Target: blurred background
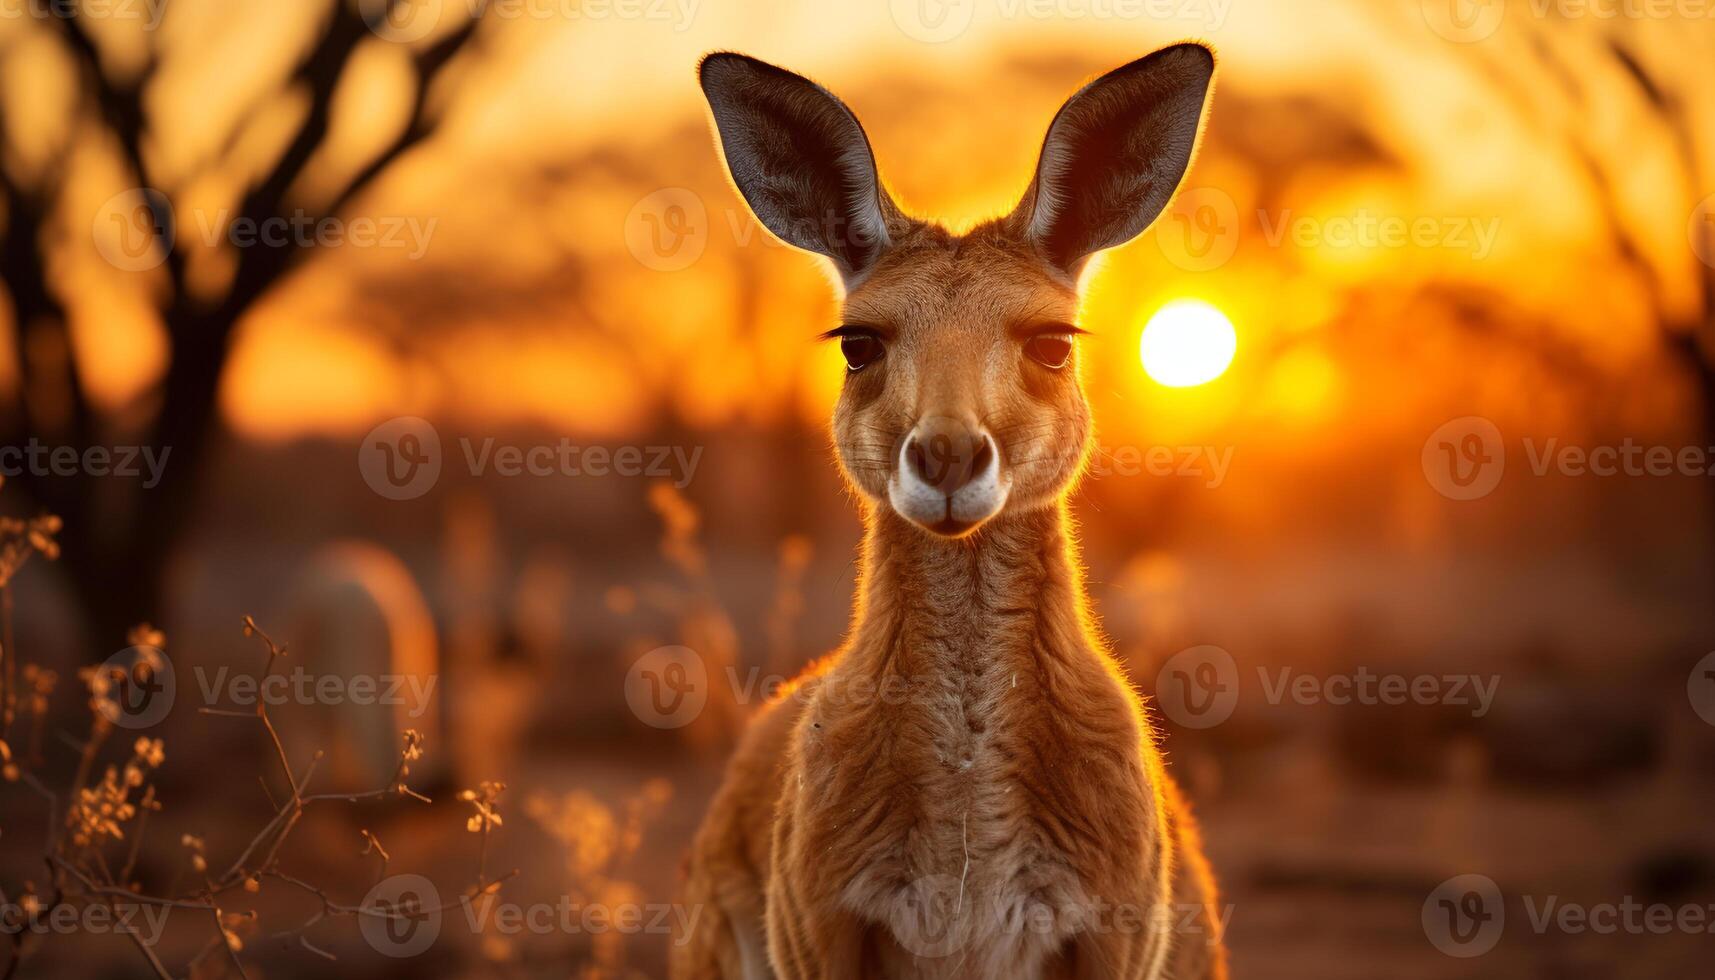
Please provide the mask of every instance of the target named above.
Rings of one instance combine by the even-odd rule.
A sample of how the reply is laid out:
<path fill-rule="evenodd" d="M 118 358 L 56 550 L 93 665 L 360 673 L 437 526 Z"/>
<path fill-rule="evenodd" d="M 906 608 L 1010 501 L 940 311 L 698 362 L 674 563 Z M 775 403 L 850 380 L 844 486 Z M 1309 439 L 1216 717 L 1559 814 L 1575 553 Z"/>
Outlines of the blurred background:
<path fill-rule="evenodd" d="M 0 286 L 0 513 L 14 520 L 58 516 L 57 557 L 14 567 L 53 528 L 8 526 L 4 562 L 9 753 L 21 761 L 0 786 L 0 886 L 11 903 L 51 891 L 42 848 L 62 820 L 27 783 L 80 781 L 139 734 L 164 740 L 151 825 L 129 881 L 156 894 L 194 893 L 193 850 L 222 867 L 273 817 L 284 786 L 262 727 L 223 714 L 266 660 L 243 615 L 289 646 L 279 670 L 433 684 L 409 704 L 301 697 L 273 712 L 290 759 L 325 751 L 313 789 L 361 794 L 388 785 L 405 727 L 425 736 L 409 782 L 434 802 L 368 798 L 307 811 L 278 866 L 353 905 L 378 878 L 361 830 L 449 897 L 510 871 L 506 901 L 654 906 L 674 900 L 681 860 L 742 721 L 771 683 L 837 645 L 848 624 L 860 519 L 833 466 L 825 426 L 844 371 L 838 351 L 814 341 L 838 313 L 817 262 L 769 239 L 726 183 L 693 74 L 701 53 L 737 49 L 807 73 L 845 98 L 866 126 L 885 180 L 906 209 L 962 227 L 1009 209 L 1028 182 L 1051 114 L 1083 80 L 1176 39 L 1204 38 L 1221 57 L 1209 131 L 1176 205 L 1143 237 L 1110 255 L 1086 280 L 1084 372 L 1102 448 L 1074 503 L 1096 608 L 1132 679 L 1152 696 L 1182 650 L 1207 646 L 1235 698 L 1212 720 L 1160 696 L 1170 763 L 1195 803 L 1222 888 L 1238 977 L 1684 977 L 1706 973 L 1713 937 L 1698 929 L 1594 931 L 1533 922 L 1542 905 L 1715 904 L 1715 661 L 1715 230 L 1715 21 L 1711 5 L 1480 0 L 894 0 L 890 4 L 706 0 L 109 0 L 0 1 Z M 668 938 L 657 931 L 501 930 L 450 911 L 431 953 L 395 960 L 305 890 L 270 882 L 223 900 L 247 975 L 660 977 Z M 177 683 L 170 711 L 85 753 L 92 716 L 79 668 L 125 654 L 145 621 L 162 631 Z M 132 941 L 112 934 L 23 940 L 20 976 L 141 976 L 151 968 Z M 1445 880 L 1482 874 L 1504 896 L 1505 934 L 1479 957 L 1437 935 L 1426 906 Z M 688 647 L 708 702 L 694 717 L 663 718 L 640 699 L 640 667 L 662 646 Z M 238 976 L 203 914 L 180 913 L 153 947 L 171 975 Z M 1339 704 L 1330 681 L 1369 674 L 1434 680 L 1445 697 Z M 505 781 L 493 834 L 468 833 L 458 790 Z M 1494 686 L 1484 707 L 1451 696 L 1451 677 Z M 1279 695 L 1286 677 L 1309 677 L 1320 696 Z"/>

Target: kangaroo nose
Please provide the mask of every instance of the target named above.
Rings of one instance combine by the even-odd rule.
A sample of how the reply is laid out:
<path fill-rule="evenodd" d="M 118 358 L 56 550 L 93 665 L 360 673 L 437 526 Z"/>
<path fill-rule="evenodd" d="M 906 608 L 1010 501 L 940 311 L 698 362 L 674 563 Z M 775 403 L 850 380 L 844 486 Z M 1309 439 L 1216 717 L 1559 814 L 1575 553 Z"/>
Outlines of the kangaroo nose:
<path fill-rule="evenodd" d="M 995 451 L 993 441 L 985 432 L 954 420 L 926 420 L 919 424 L 907 442 L 904 455 L 913 473 L 924 483 L 949 497 L 987 470 L 994 463 Z"/>

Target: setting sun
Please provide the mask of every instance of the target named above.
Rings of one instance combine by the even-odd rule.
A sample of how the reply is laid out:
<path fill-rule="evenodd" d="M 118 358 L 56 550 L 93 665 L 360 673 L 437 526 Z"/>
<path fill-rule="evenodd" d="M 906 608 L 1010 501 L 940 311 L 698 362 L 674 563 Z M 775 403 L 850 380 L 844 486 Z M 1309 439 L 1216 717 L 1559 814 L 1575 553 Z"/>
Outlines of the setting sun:
<path fill-rule="evenodd" d="M 1140 357 L 1146 373 L 1160 384 L 1171 387 L 1191 387 L 1209 382 L 1223 374 L 1232 361 L 1236 351 L 1236 333 L 1229 318 L 1218 309 L 1204 301 L 1184 299 L 1168 303 L 1151 317 L 1143 331 L 1140 343 Z"/>

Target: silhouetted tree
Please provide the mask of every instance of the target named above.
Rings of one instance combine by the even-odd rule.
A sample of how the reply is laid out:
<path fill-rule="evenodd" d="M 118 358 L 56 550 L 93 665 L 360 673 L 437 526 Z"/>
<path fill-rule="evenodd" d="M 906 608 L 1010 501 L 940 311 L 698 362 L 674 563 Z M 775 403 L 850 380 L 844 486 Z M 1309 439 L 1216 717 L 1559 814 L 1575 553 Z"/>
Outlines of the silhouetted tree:
<path fill-rule="evenodd" d="M 1715 179 L 1695 131 L 1701 109 L 1695 100 L 1708 90 L 1706 67 L 1715 56 L 1715 34 L 1691 24 L 1670 44 L 1658 37 L 1647 44 L 1640 31 L 1664 26 L 1657 23 L 1595 21 L 1594 51 L 1631 82 L 1631 107 L 1636 111 L 1633 133 L 1649 134 L 1652 129 L 1666 137 L 1678 186 L 1670 188 L 1682 203 L 1667 214 L 1642 213 L 1628 203 L 1624 189 L 1628 172 L 1639 166 L 1630 141 L 1618 146 L 1599 142 L 1586 120 L 1592 110 L 1591 87 L 1603 83 L 1579 71 L 1574 51 L 1588 50 L 1578 24 L 1553 19 L 1536 22 L 1526 39 L 1534 69 L 1550 82 L 1545 88 L 1573 107 L 1561 137 L 1585 178 L 1621 271 L 1639 282 L 1668 353 L 1684 368 L 1698 403 L 1697 431 L 1706 446 L 1715 444 L 1715 214 L 1699 226 L 1690 223 L 1701 199 L 1715 189 Z M 1646 246 L 1644 232 L 1658 229 L 1666 221 L 1677 239 L 1683 227 L 1688 248 L 1677 254 L 1691 271 L 1695 295 L 1691 304 L 1674 303 L 1665 284 L 1671 272 Z"/>
<path fill-rule="evenodd" d="M 1671 38 L 1644 39 L 1643 32 L 1672 25 L 1634 18 L 1569 20 L 1516 18 L 1507 27 L 1521 32 L 1523 58 L 1497 57 L 1482 63 L 1497 91 L 1511 101 L 1523 125 L 1552 127 L 1549 135 L 1566 149 L 1585 181 L 1622 275 L 1633 277 L 1643 288 L 1651 318 L 1660 328 L 1668 349 L 1687 369 L 1701 401 L 1703 436 L 1715 439 L 1715 221 L 1694 229 L 1687 226 L 1701 198 L 1715 189 L 1715 176 L 1695 128 L 1701 110 L 1695 100 L 1708 91 L 1706 67 L 1715 56 L 1715 34 L 1688 24 Z M 1592 77 L 1589 67 L 1606 63 L 1631 83 L 1629 108 L 1635 113 L 1627 131 L 1643 137 L 1661 134 L 1669 147 L 1682 206 L 1664 214 L 1641 212 L 1627 201 L 1626 179 L 1639 165 L 1636 140 L 1615 144 L 1602 128 L 1590 125 L 1596 89 L 1612 84 L 1604 77 Z M 1645 233 L 1659 230 L 1666 221 L 1675 236 L 1701 236 L 1702 241 L 1676 253 L 1693 273 L 1696 297 L 1691 305 L 1673 303 L 1665 284 L 1671 270 L 1646 245 Z M 1547 105 L 1571 111 L 1543 112 Z"/>
<path fill-rule="evenodd" d="M 96 25 L 80 0 L 64 0 L 32 29 L 51 30 L 76 67 L 75 123 L 41 166 L 23 166 L 17 147 L 42 137 L 0 117 L 9 147 L 0 170 L 4 190 L 3 281 L 12 308 L 19 384 L 0 426 L 6 444 L 20 445 L 32 439 L 81 451 L 117 434 L 139 445 L 171 448 L 160 484 L 146 491 L 137 482 L 72 478 L 16 480 L 38 506 L 65 518 L 63 561 L 101 642 L 123 638 L 128 623 L 164 615 L 163 575 L 192 509 L 211 446 L 221 437 L 217 393 L 236 325 L 310 252 L 300 235 L 219 246 L 230 250 L 231 276 L 216 296 L 192 285 L 185 250 L 170 248 L 171 201 L 199 177 L 223 167 L 239 141 L 235 131 L 201 168 L 167 183 L 151 169 L 151 148 L 173 138 L 150 111 L 149 95 L 165 64 L 201 53 L 180 44 L 167 51 L 141 21 L 134 25 L 146 52 L 139 67 L 115 55 L 111 24 Z M 67 314 L 70 300 L 53 268 L 67 232 L 60 211 L 72 191 L 67 162 L 90 126 L 100 127 L 102 141 L 116 149 L 138 189 L 152 232 L 166 256 L 158 271 L 164 287 L 151 292 L 168 342 L 169 365 L 157 390 L 125 412 L 106 417 L 90 400 L 71 340 Z M 385 9 L 333 0 L 309 42 L 278 87 L 258 98 L 258 112 L 272 99 L 302 98 L 303 114 L 276 157 L 240 189 L 229 214 L 236 228 L 338 217 L 393 164 L 432 134 L 437 122 L 429 101 L 430 88 L 449 62 L 469 45 L 479 22 L 469 18 L 410 47 L 417 81 L 404 127 L 310 214 L 294 191 L 328 138 L 335 98 L 361 45 L 385 43 L 364 16 L 402 14 L 409 5 L 396 0 Z M 169 21 L 181 8 L 170 4 L 164 11 Z M 243 113 L 233 128 L 240 131 L 251 113 Z M 79 218 L 72 230 L 91 227 Z"/>

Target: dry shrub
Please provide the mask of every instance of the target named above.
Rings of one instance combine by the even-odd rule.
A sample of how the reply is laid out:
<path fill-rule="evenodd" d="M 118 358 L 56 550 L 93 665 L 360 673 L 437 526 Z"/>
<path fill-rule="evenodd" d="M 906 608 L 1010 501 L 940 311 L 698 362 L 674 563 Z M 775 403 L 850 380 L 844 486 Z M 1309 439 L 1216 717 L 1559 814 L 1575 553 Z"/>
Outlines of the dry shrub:
<path fill-rule="evenodd" d="M 88 732 L 77 745 L 78 764 L 70 776 L 49 771 L 41 745 L 58 677 L 34 664 L 20 664 L 13 640 L 11 581 L 33 557 L 55 558 L 58 519 L 43 516 L 29 521 L 0 517 L 0 778 L 35 793 L 48 811 L 41 878 L 0 885 L 0 903 L 21 909 L 26 921 L 6 934 L 10 945 L 0 978 L 9 978 L 54 935 L 48 921 L 63 909 L 153 907 L 206 921 L 211 939 L 180 971 L 170 971 L 146 937 L 123 921 L 115 920 L 157 978 L 247 976 L 242 955 L 246 938 L 259 930 L 256 913 L 235 908 L 267 887 L 313 895 L 317 906 L 311 917 L 276 934 L 294 939 L 306 952 L 332 959 L 334 955 L 312 943 L 308 931 L 326 918 L 368 916 L 411 921 L 474 899 L 490 899 L 514 872 L 492 878 L 486 868 L 490 833 L 502 823 L 497 800 L 504 786 L 489 781 L 459 796 L 473 808 L 466 829 L 479 836 L 476 881 L 456 900 L 436 909 L 418 908 L 413 900 L 351 904 L 336 901 L 324 887 L 286 873 L 280 862 L 290 836 L 310 807 L 377 799 L 430 802 L 407 784 L 411 764 L 424 756 L 423 736 L 414 730 L 403 731 L 397 766 L 385 785 L 360 793 L 313 793 L 310 789 L 322 752 L 294 766 L 263 698 L 249 711 L 202 708 L 202 714 L 252 719 L 268 741 L 286 789 L 269 819 L 228 862 L 214 861 L 201 835 L 183 834 L 178 842 L 181 885 L 158 891 L 147 889 L 138 872 L 150 816 L 164 807 L 153 780 L 168 758 L 162 740 L 139 736 L 127 745 L 115 738 L 117 701 L 130 684 L 147 684 L 164 668 L 166 636 L 144 623 L 127 636 L 135 657 L 122 669 L 107 663 L 78 671 L 87 693 Z M 245 616 L 242 632 L 258 641 L 266 656 L 257 682 L 272 676 L 288 652 Z M 378 882 L 389 875 L 389 858 L 378 837 L 363 829 L 361 855 L 376 857 Z"/>

